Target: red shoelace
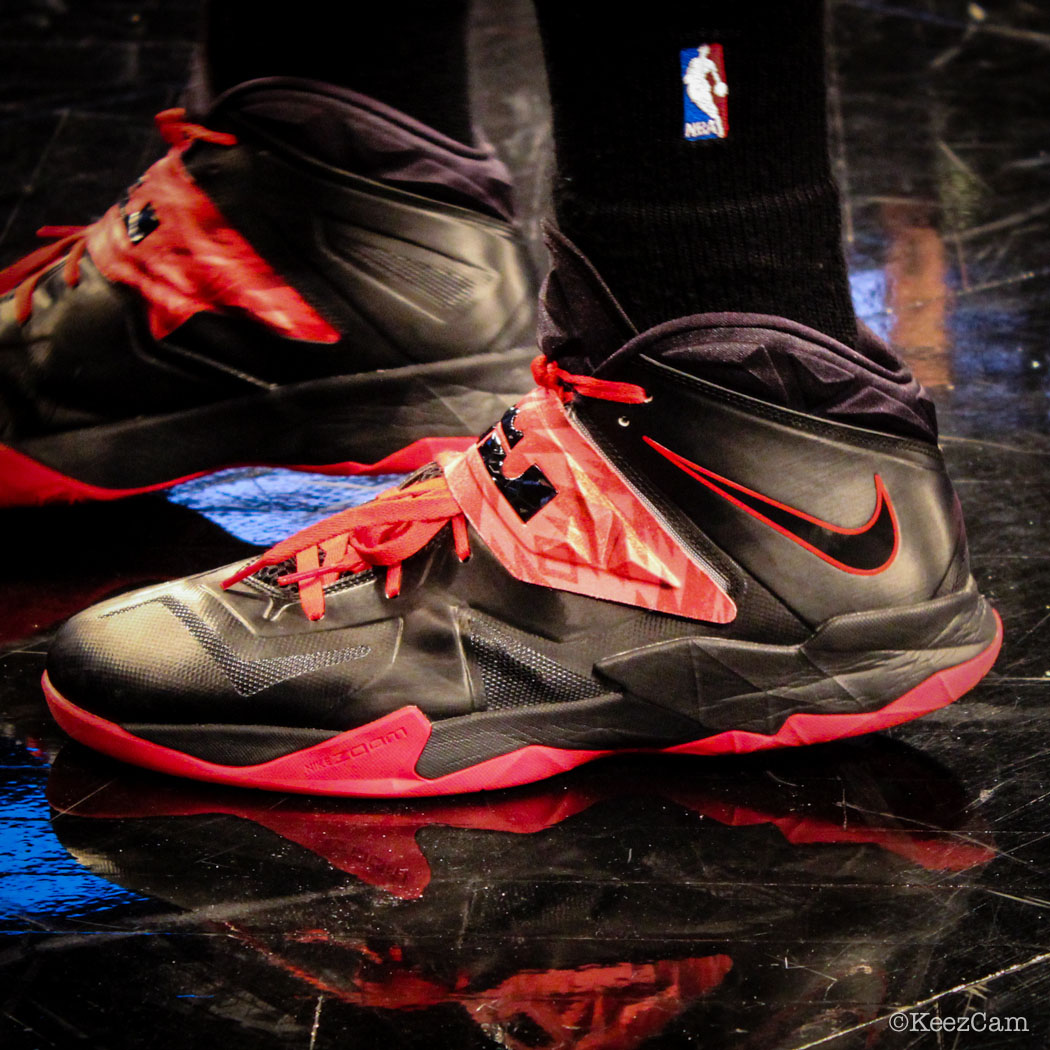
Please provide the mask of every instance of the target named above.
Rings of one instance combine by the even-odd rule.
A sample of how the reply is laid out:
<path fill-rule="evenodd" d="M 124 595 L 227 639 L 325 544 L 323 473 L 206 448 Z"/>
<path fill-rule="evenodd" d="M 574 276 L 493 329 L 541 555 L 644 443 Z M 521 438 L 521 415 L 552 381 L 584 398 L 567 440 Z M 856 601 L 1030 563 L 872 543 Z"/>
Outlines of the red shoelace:
<path fill-rule="evenodd" d="M 403 562 L 423 548 L 444 526 L 451 524 L 454 547 L 460 562 L 470 557 L 467 521 L 442 475 L 385 492 L 369 503 L 343 511 L 284 540 L 222 583 L 228 588 L 267 567 L 295 559 L 295 571 L 276 578 L 279 586 L 298 586 L 300 604 L 310 620 L 321 620 L 325 611 L 324 589 L 345 574 L 354 574 L 374 568 L 386 567 L 385 594 L 392 599 L 400 593 Z M 637 385 L 572 374 L 540 355 L 531 362 L 533 375 L 539 385 L 552 390 L 566 403 L 576 394 L 628 404 L 641 404 L 650 400 L 645 390 Z"/>
<path fill-rule="evenodd" d="M 37 236 L 46 239 L 55 239 L 53 243 L 43 246 L 0 272 L 0 296 L 15 290 L 14 301 L 16 319 L 23 326 L 32 316 L 32 298 L 37 285 L 55 264 L 65 259 L 62 271 L 64 282 L 71 288 L 76 287 L 80 279 L 80 263 L 87 246 L 87 236 L 92 225 L 82 226 L 44 226 L 37 231 Z M 154 120 L 162 136 L 172 147 L 180 147 L 197 140 L 223 145 L 234 145 L 238 141 L 234 135 L 211 130 L 186 120 L 186 111 L 180 107 L 158 113 Z"/>

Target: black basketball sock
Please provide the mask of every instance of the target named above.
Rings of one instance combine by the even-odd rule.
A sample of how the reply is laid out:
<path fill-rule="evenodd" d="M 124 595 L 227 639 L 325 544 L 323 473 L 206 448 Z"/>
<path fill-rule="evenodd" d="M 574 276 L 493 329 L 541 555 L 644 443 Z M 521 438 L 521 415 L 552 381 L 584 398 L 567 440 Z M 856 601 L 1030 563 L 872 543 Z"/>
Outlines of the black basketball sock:
<path fill-rule="evenodd" d="M 561 230 L 588 255 L 640 329 L 693 312 L 746 311 L 786 316 L 854 345 L 857 331 L 842 250 L 839 199 L 828 160 L 822 0 L 772 4 L 749 0 L 655 0 L 622 8 L 592 0 L 535 0 L 550 80 L 557 164 L 554 207 Z"/>
<path fill-rule="evenodd" d="M 473 143 L 468 90 L 466 26 L 470 0 L 399 0 L 395 3 L 335 3 L 330 0 L 307 0 L 290 5 L 264 6 L 249 0 L 209 0 L 205 10 L 204 61 L 208 91 L 213 95 L 251 79 L 276 76 L 297 77 L 339 85 L 385 102 L 461 143 Z"/>

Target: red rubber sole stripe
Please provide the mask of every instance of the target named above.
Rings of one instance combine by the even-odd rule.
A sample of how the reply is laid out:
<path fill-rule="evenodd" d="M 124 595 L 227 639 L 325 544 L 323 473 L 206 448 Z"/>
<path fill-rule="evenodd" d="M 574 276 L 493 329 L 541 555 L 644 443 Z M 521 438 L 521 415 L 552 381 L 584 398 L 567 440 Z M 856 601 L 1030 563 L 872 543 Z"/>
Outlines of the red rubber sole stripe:
<path fill-rule="evenodd" d="M 58 724 L 73 738 L 98 751 L 127 762 L 172 775 L 236 786 L 318 795 L 382 797 L 431 796 L 497 789 L 535 782 L 608 755 L 623 753 L 627 750 L 567 750 L 533 744 L 435 779 L 425 779 L 414 771 L 433 727 L 417 707 L 408 707 L 306 749 L 252 766 L 225 766 L 201 760 L 131 735 L 119 726 L 80 709 L 56 691 L 45 672 L 42 683 L 48 704 Z M 740 754 L 775 748 L 828 742 L 889 728 L 946 706 L 974 687 L 992 667 L 1001 646 L 1003 628 L 996 613 L 997 636 L 982 653 L 951 668 L 937 672 L 878 711 L 856 714 L 791 714 L 775 735 L 731 731 L 663 749 L 659 753 L 703 755 Z M 629 749 L 652 754 L 655 749 Z"/>
<path fill-rule="evenodd" d="M 408 473 L 432 461 L 439 452 L 461 452 L 476 441 L 476 436 L 421 438 L 373 463 L 350 461 L 317 465 L 301 464 L 237 463 L 218 466 L 150 485 L 128 488 L 110 488 L 94 485 L 63 474 L 9 447 L 0 445 L 0 507 L 33 506 L 55 502 L 108 501 L 160 491 L 193 479 L 234 467 L 270 466 L 299 471 L 338 475 L 368 475 Z"/>

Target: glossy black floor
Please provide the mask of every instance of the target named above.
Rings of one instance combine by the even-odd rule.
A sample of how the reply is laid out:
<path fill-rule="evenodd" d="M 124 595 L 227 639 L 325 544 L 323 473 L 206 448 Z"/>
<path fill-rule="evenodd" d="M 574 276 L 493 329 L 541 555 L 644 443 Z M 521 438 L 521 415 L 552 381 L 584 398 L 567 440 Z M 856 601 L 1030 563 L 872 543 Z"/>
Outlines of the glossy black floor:
<path fill-rule="evenodd" d="M 946 449 L 966 508 L 977 574 L 1004 617 L 1007 639 L 996 670 L 972 695 L 926 720 L 859 742 L 743 761 L 610 761 L 535 788 L 423 804 L 336 803 L 219 790 L 141 774 L 68 745 L 48 717 L 37 685 L 49 636 L 63 617 L 118 590 L 225 562 L 371 490 L 364 484 L 243 470 L 125 504 L 4 514 L 0 617 L 0 1047 L 490 1047 L 627 1050 L 638 1047 L 771 1048 L 1046 1047 L 1050 1016 L 1050 423 L 1048 419 L 1050 292 L 1050 11 L 1039 0 L 840 2 L 834 7 L 835 157 L 847 198 L 847 228 L 856 299 L 867 321 L 899 343 L 939 401 Z M 37 225 L 82 221 L 101 212 L 158 149 L 148 117 L 177 99 L 189 63 L 196 11 L 192 0 L 16 0 L 0 9 L 0 265 L 26 250 Z M 540 68 L 526 3 L 490 0 L 475 19 L 479 114 L 516 170 L 533 234 L 543 210 L 548 138 Z M 918 1019 L 895 1032 L 889 1017 L 904 1006 Z"/>

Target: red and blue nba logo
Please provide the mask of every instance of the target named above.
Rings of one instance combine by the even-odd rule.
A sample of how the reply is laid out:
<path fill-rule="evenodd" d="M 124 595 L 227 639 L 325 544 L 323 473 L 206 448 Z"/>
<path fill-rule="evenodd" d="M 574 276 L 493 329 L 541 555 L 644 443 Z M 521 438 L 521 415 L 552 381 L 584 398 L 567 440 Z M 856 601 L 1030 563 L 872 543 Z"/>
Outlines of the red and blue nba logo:
<path fill-rule="evenodd" d="M 689 141 L 726 138 L 729 130 L 728 113 L 728 85 L 726 80 L 723 49 L 720 44 L 704 44 L 697 47 L 685 49 L 680 52 L 682 79 L 684 87 L 684 138 Z"/>

